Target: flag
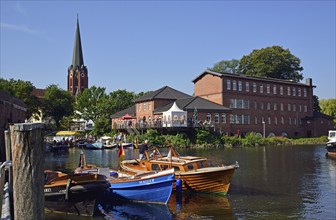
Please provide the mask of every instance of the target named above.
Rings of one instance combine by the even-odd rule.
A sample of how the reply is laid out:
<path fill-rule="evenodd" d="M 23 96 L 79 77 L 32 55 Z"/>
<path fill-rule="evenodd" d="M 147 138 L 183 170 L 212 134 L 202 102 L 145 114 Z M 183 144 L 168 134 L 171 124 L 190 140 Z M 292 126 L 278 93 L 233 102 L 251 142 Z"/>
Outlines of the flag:
<path fill-rule="evenodd" d="M 118 170 L 120 170 L 121 166 L 121 161 L 123 161 L 125 154 L 123 147 L 121 142 L 119 142 L 119 151 L 118 158 L 119 156 L 118 161 Z"/>

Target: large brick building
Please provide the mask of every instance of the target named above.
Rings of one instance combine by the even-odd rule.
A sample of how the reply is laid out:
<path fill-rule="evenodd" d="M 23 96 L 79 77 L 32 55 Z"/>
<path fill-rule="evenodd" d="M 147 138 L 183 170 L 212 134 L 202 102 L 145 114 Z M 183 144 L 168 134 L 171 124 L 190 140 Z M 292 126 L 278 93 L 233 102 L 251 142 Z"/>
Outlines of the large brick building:
<path fill-rule="evenodd" d="M 229 108 L 233 111 L 228 114 L 222 114 L 222 120 L 218 125 L 228 132 L 233 133 L 245 133 L 253 131 L 260 133 L 266 136 L 288 136 L 292 137 L 299 136 L 305 137 L 326 135 L 328 130 L 333 127 L 332 121 L 326 117 L 314 117 L 313 108 L 313 88 L 312 79 L 308 78 L 305 83 L 300 83 L 292 81 L 273 79 L 269 78 L 255 77 L 245 75 L 218 73 L 210 71 L 205 71 L 194 79 L 194 95 L 204 98 Z M 321 125 L 317 130 L 316 125 Z"/>
<path fill-rule="evenodd" d="M 88 72 L 87 68 L 84 64 L 83 54 L 82 49 L 80 33 L 78 17 L 77 16 L 77 21 L 75 37 L 73 52 L 73 54 L 72 63 L 68 69 L 68 75 L 67 77 L 68 81 L 67 85 L 68 91 L 70 91 L 73 96 L 87 88 L 88 88 Z"/>

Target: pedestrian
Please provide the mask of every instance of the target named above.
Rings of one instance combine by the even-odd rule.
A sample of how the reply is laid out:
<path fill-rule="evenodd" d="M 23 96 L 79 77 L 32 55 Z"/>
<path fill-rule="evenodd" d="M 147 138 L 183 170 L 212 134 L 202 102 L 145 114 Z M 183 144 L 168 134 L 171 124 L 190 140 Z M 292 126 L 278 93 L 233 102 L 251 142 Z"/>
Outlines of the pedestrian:
<path fill-rule="evenodd" d="M 140 145 L 139 150 L 139 160 L 141 160 L 143 156 L 143 154 L 144 154 L 147 149 L 148 151 L 148 140 L 146 139 L 144 143 L 145 144 Z"/>

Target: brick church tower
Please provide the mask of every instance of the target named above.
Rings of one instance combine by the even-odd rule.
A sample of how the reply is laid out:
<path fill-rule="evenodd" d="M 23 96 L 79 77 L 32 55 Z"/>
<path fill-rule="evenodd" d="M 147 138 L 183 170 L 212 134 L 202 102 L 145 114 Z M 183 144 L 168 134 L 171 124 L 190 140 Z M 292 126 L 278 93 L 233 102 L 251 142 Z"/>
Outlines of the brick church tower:
<path fill-rule="evenodd" d="M 68 84 L 67 82 L 68 90 L 74 96 L 85 89 L 88 88 L 88 72 L 87 68 L 84 64 L 82 48 L 81 42 L 79 25 L 78 16 L 77 17 L 77 22 L 75 38 L 74 44 L 73 53 L 72 63 L 68 69 Z"/>

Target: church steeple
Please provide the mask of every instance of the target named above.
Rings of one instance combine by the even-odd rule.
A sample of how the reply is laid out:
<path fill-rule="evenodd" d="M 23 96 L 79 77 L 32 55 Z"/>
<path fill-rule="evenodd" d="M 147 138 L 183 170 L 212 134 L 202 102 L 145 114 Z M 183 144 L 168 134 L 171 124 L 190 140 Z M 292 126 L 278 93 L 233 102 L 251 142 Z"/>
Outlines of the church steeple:
<path fill-rule="evenodd" d="M 79 25 L 78 14 L 77 15 L 77 20 L 76 31 L 74 44 L 73 53 L 72 63 L 74 70 L 77 66 L 82 67 L 80 66 L 84 65 L 83 55 L 81 42 L 80 31 Z"/>
<path fill-rule="evenodd" d="M 77 95 L 78 93 L 83 91 L 84 89 L 88 88 L 88 72 L 87 68 L 84 64 L 82 48 L 81 41 L 79 25 L 78 16 L 77 14 L 77 20 L 75 38 L 73 53 L 72 63 L 68 69 L 68 91 L 70 91 L 73 96 Z"/>

